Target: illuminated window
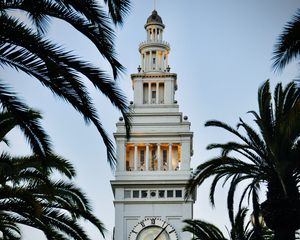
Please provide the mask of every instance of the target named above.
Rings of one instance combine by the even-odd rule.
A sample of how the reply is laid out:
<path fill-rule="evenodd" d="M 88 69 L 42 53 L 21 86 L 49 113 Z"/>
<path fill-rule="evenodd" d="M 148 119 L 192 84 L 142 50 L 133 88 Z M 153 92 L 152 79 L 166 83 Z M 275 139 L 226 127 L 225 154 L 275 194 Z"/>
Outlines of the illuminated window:
<path fill-rule="evenodd" d="M 167 170 L 167 150 L 163 150 L 163 170 Z"/>
<path fill-rule="evenodd" d="M 145 162 L 145 152 L 146 151 L 142 150 L 140 152 L 140 165 L 143 166 Z"/>
<path fill-rule="evenodd" d="M 150 165 L 151 163 L 150 168 L 152 170 L 156 170 L 156 165 L 155 167 L 156 163 L 155 165 L 156 157 L 156 150 L 153 149 L 151 152 L 151 160 Z"/>

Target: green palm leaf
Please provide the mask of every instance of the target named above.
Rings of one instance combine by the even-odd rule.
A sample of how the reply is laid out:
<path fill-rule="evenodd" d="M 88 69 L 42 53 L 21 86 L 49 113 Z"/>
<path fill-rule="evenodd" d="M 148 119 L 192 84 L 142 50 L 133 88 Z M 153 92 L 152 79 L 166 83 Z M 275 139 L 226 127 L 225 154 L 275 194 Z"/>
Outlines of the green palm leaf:
<path fill-rule="evenodd" d="M 41 115 L 37 112 L 32 110 L 18 99 L 15 93 L 11 91 L 7 86 L 0 81 L 0 106 L 4 109 L 10 113 L 5 116 L 8 118 L 7 121 L 1 121 L 2 124 L 8 124 L 11 126 L 3 126 L 0 131 L 1 140 L 9 130 L 10 131 L 14 123 L 18 125 L 24 134 L 30 145 L 34 153 L 38 154 L 41 157 L 45 157 L 51 153 L 51 144 L 48 136 L 42 128 L 40 122 Z M 14 120 L 11 119 L 13 116 Z M 4 115 L 1 116 L 4 117 Z M 7 122 L 10 121 L 10 123 Z"/>
<path fill-rule="evenodd" d="M 41 39 L 39 36 L 33 33 L 27 28 L 13 19 L 0 16 L 6 29 L 7 34 L 4 35 L 6 41 L 12 41 L 11 46 L 4 45 L 0 46 L 0 56 L 2 51 L 2 57 L 0 57 L 0 64 L 8 64 L 29 74 L 34 76 L 39 80 L 54 93 L 66 100 L 78 111 L 83 115 L 85 120 L 94 124 L 101 135 L 107 148 L 108 160 L 112 167 L 115 163 L 114 147 L 112 142 L 103 128 L 92 102 L 85 87 L 78 77 L 78 73 L 82 74 L 88 78 L 94 85 L 98 89 L 103 92 L 118 109 L 122 112 L 128 133 L 130 127 L 127 102 L 125 97 L 121 92 L 115 83 L 110 80 L 105 74 L 84 61 L 79 61 L 73 56 L 64 52 L 61 48 Z M 22 41 L 14 40 L 14 35 L 16 31 L 22 37 Z M 31 42 L 37 42 L 38 47 L 32 45 Z M 22 45 L 17 47 L 18 43 Z"/>
<path fill-rule="evenodd" d="M 290 22 L 288 22 L 284 28 L 282 33 L 279 37 L 276 44 L 275 45 L 273 53 L 273 68 L 276 70 L 281 70 L 290 62 L 294 59 L 298 57 L 299 57 L 300 51 L 300 9 L 298 9 L 295 15 Z"/>
<path fill-rule="evenodd" d="M 214 195 L 218 183 L 223 179 L 223 186 L 228 183 L 229 187 L 227 198 L 227 206 L 231 223 L 234 224 L 234 217 L 233 213 L 234 199 L 237 187 L 243 182 L 245 184 L 241 194 L 239 208 L 241 208 L 244 198 L 248 196 L 248 204 L 251 199 L 254 210 L 254 216 L 257 220 L 261 210 L 264 214 L 266 224 L 278 234 L 283 229 L 289 229 L 291 236 L 300 226 L 300 167 L 299 163 L 300 149 L 300 104 L 300 90 L 294 82 L 288 84 L 284 89 L 280 83 L 275 87 L 273 102 L 270 90 L 270 85 L 268 80 L 259 88 L 258 100 L 259 112 L 252 111 L 250 112 L 254 117 L 255 128 L 251 126 L 240 119 L 237 130 L 224 123 L 215 120 L 207 122 L 205 126 L 213 126 L 221 128 L 233 134 L 239 141 L 231 141 L 227 143 L 217 143 L 211 144 L 206 148 L 211 149 L 221 149 L 221 154 L 201 164 L 194 170 L 193 174 L 186 187 L 186 199 L 193 193 L 196 188 L 209 178 L 213 176 L 213 180 L 211 184 L 209 197 L 212 204 L 214 205 Z M 267 187 L 267 201 L 259 205 L 259 196 L 258 192 L 264 183 Z M 288 220 L 289 216 L 293 216 L 293 224 L 288 225 Z M 255 234 L 260 234 L 260 228 L 255 228 Z M 244 134 L 240 133 L 242 129 Z"/>

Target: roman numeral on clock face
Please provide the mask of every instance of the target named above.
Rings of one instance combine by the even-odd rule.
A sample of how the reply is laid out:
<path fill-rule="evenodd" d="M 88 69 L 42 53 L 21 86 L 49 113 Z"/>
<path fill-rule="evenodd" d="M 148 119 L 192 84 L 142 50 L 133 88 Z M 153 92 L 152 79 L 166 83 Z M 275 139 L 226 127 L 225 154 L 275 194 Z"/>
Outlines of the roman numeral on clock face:
<path fill-rule="evenodd" d="M 129 240 L 144 240 L 146 236 L 146 240 L 150 236 L 149 240 L 150 239 L 155 239 L 155 237 L 159 236 L 163 236 L 162 239 L 174 240 L 178 240 L 178 237 L 175 229 L 172 225 L 165 221 L 161 219 L 153 217 L 149 217 L 151 218 L 146 218 L 138 223 L 130 232 L 128 239 Z"/>

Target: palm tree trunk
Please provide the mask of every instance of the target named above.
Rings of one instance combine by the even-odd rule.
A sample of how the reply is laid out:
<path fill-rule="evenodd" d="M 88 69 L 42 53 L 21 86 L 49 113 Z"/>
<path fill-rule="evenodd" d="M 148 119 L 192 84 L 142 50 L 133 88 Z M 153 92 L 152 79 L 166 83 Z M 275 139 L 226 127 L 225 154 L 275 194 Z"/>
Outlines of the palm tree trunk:
<path fill-rule="evenodd" d="M 292 229 L 276 229 L 278 230 L 274 230 L 274 240 L 295 240 L 295 231 Z"/>
<path fill-rule="evenodd" d="M 274 177 L 268 184 L 267 200 L 261 204 L 261 208 L 264 219 L 267 226 L 274 231 L 274 240 L 295 240 L 295 231 L 300 228 L 300 198 L 297 185 L 294 178 L 292 173 L 287 177 L 285 177 L 285 182 L 289 184 L 285 184 L 287 192 L 285 193 L 282 189 L 279 180 Z M 287 193 L 289 195 L 284 195 Z"/>

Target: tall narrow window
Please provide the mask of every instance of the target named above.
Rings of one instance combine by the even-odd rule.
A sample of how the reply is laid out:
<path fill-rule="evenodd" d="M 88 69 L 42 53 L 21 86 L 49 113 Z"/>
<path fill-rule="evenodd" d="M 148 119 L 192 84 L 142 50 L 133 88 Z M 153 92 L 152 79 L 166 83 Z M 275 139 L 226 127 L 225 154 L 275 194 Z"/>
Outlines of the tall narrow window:
<path fill-rule="evenodd" d="M 156 170 L 155 164 L 156 165 L 155 163 L 156 159 L 156 151 L 153 149 L 151 152 L 151 164 L 150 169 L 152 170 Z"/>
<path fill-rule="evenodd" d="M 155 70 L 156 68 L 156 61 L 157 63 L 156 55 L 157 51 L 152 51 L 152 60 L 151 58 L 152 64 L 152 70 Z"/>
<path fill-rule="evenodd" d="M 163 170 L 167 170 L 167 150 L 163 150 Z"/>
<path fill-rule="evenodd" d="M 151 101 L 150 99 L 151 103 L 156 103 L 157 94 L 157 90 L 156 83 L 151 83 L 150 95 L 151 99 Z"/>
<path fill-rule="evenodd" d="M 146 151 L 142 150 L 140 152 L 140 164 L 141 170 L 142 170 L 145 163 L 145 152 Z"/>
<path fill-rule="evenodd" d="M 128 171 L 130 171 L 134 170 L 134 148 L 133 144 L 126 144 L 126 170 Z"/>
<path fill-rule="evenodd" d="M 151 92 L 151 103 L 155 103 L 156 101 L 156 92 L 157 91 L 153 90 Z"/>

